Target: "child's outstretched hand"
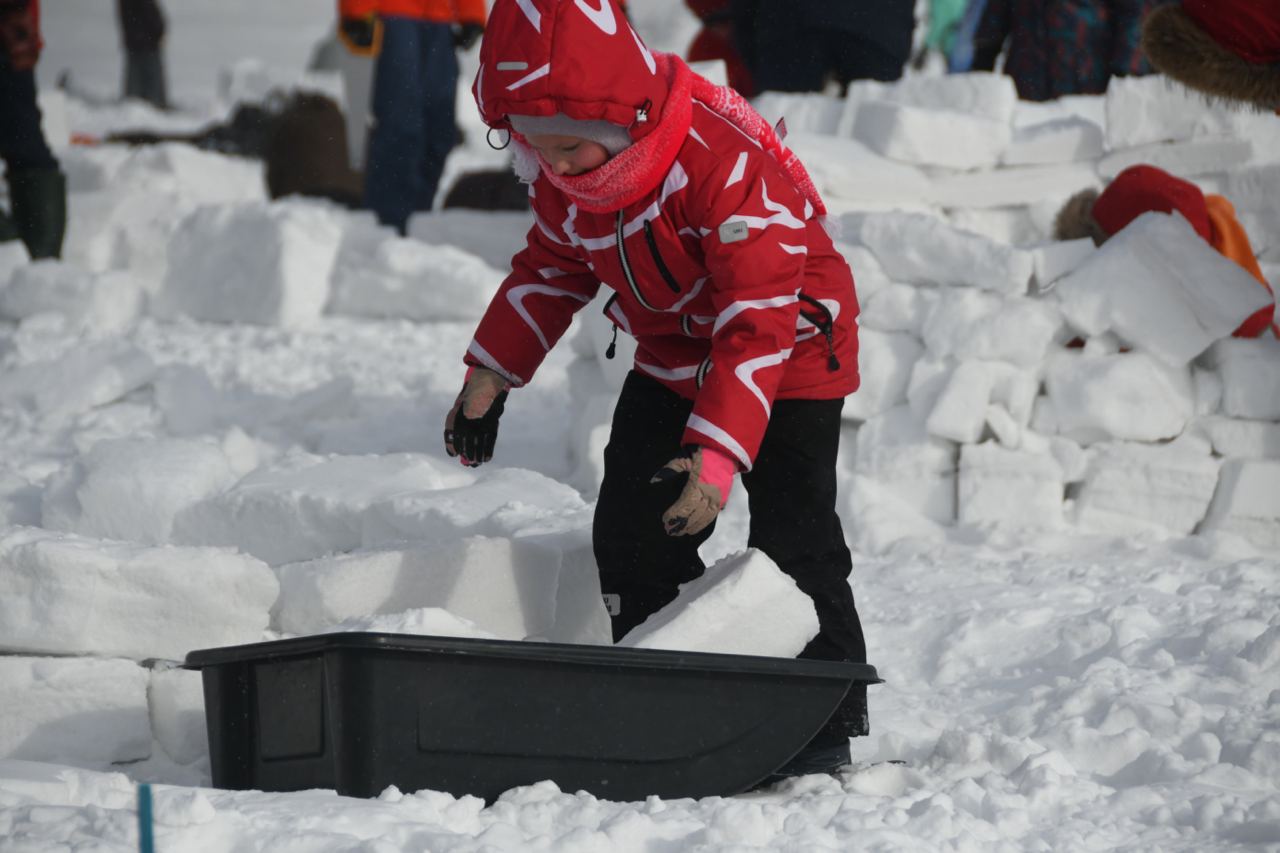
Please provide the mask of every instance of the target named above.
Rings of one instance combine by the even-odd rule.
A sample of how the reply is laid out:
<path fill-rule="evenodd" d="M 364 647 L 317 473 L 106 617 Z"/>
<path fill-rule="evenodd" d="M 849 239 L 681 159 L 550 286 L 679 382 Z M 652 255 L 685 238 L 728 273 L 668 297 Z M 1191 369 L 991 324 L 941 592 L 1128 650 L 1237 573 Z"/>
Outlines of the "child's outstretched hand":
<path fill-rule="evenodd" d="M 506 380 L 496 372 L 483 368 L 474 368 L 468 374 L 463 388 L 446 418 L 444 437 L 446 451 L 450 457 L 459 457 L 462 464 L 473 468 L 491 460 L 496 443 L 499 420 L 503 412 L 509 386 Z"/>

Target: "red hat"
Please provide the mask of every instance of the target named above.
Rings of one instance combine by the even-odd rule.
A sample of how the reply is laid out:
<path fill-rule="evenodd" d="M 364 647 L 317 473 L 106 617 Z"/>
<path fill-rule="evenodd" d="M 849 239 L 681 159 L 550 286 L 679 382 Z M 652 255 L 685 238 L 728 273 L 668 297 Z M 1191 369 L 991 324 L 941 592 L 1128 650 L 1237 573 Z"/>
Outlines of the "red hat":
<path fill-rule="evenodd" d="M 1249 104 L 1266 111 L 1280 109 L 1280 0 L 1184 0 L 1155 8 L 1143 21 L 1142 50 L 1156 69 L 1190 88 L 1213 97 Z"/>
<path fill-rule="evenodd" d="M 1205 241 L 1211 240 L 1212 232 L 1204 195 L 1198 187 L 1163 170 L 1149 165 L 1136 165 L 1123 170 L 1098 197 L 1092 208 L 1093 218 L 1109 236 L 1114 235 L 1143 213 L 1154 211 L 1169 213 L 1176 211 L 1184 217 Z"/>

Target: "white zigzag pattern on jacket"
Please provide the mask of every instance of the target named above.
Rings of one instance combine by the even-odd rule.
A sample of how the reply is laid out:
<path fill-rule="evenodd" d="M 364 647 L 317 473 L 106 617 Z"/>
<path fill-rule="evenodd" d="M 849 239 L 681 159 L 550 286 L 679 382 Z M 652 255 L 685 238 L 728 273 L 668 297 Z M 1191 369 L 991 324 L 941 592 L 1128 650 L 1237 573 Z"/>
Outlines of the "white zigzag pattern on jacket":
<path fill-rule="evenodd" d="M 793 349 L 789 348 L 775 353 L 769 354 L 746 360 L 737 365 L 734 369 L 734 374 L 738 379 L 759 401 L 764 409 L 767 418 L 771 413 L 771 407 L 765 395 L 754 380 L 754 374 L 763 369 L 783 363 L 790 357 Z"/>
<path fill-rule="evenodd" d="M 543 284 L 525 284 L 510 288 L 507 293 L 507 299 L 514 309 L 534 332 L 545 350 L 550 351 L 550 345 L 540 327 L 535 321 L 523 304 L 525 298 L 530 295 L 537 294 L 556 296 L 565 296 L 583 303 L 590 302 L 589 298 L 577 293 Z"/>

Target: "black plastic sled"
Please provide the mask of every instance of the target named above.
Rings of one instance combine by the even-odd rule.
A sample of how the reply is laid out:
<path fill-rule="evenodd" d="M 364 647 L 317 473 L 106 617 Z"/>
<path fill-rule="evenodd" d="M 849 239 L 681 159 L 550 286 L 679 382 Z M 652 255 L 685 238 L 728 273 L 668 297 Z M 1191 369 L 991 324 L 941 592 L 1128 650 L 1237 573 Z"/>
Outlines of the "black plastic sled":
<path fill-rule="evenodd" d="M 729 795 L 749 788 L 785 763 L 821 728 L 853 684 L 879 683 L 875 668 L 866 664 L 594 646 L 367 633 L 339 633 L 190 652 L 184 666 L 202 671 L 214 787 L 279 791 L 326 788 L 345 795 L 371 797 L 393 784 L 405 792 L 430 789 L 493 800 L 510 788 L 552 779 L 566 793 L 581 790 L 613 801 Z"/>

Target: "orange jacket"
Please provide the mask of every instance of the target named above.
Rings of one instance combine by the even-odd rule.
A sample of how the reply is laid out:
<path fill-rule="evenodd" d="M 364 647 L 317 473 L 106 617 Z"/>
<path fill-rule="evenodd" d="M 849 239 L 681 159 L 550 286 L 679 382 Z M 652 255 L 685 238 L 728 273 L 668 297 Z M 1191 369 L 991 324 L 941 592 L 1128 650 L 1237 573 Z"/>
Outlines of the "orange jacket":
<path fill-rule="evenodd" d="M 1254 276 L 1269 293 L 1274 292 L 1265 278 L 1255 257 L 1246 232 L 1235 216 L 1234 207 L 1228 199 L 1220 195 L 1206 194 L 1205 199 L 1211 230 L 1210 244 L 1222 255 L 1236 262 Z M 1280 330 L 1274 323 L 1274 302 L 1248 318 L 1234 333 L 1239 337 L 1257 337 L 1270 327 L 1273 334 L 1280 337 Z"/>
<path fill-rule="evenodd" d="M 345 18 L 363 18 L 375 14 L 414 18 L 441 23 L 484 23 L 486 18 L 485 0 L 339 0 L 339 16 Z"/>

